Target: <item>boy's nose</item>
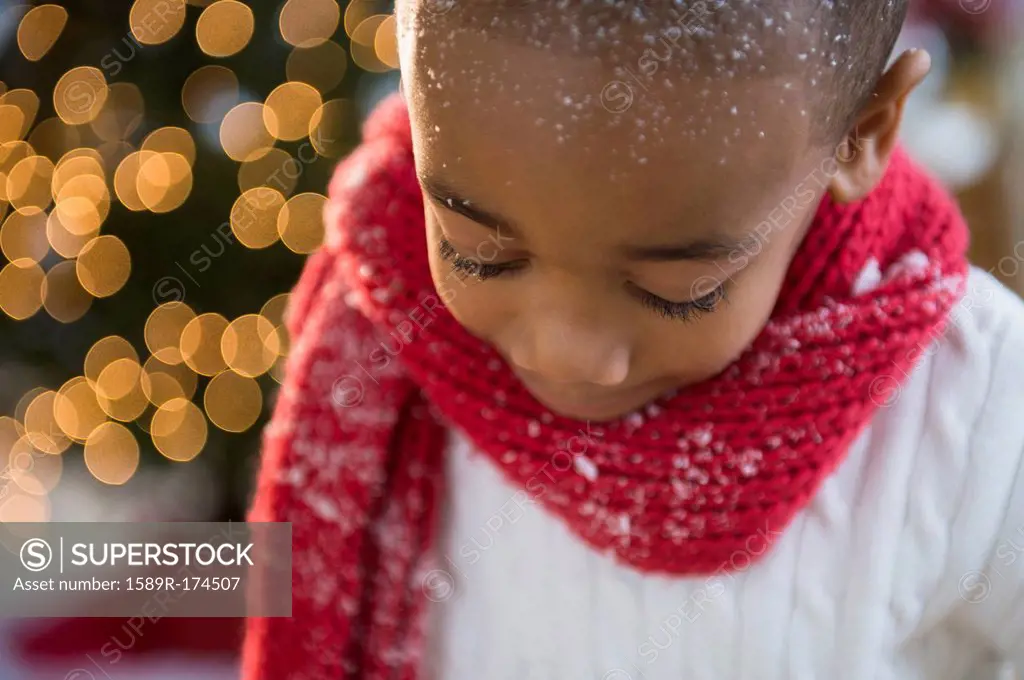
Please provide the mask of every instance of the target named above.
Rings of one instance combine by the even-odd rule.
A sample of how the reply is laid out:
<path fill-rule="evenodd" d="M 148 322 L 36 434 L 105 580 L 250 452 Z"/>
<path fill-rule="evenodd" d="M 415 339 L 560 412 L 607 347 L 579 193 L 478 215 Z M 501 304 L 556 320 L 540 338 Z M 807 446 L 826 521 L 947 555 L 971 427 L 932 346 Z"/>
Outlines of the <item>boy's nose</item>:
<path fill-rule="evenodd" d="M 630 352 L 624 345 L 580 326 L 564 320 L 534 321 L 530 327 L 514 337 L 508 352 L 509 360 L 517 367 L 527 372 L 535 374 L 547 381 L 560 384 L 593 384 L 605 386 L 615 386 L 624 382 L 629 371 Z"/>

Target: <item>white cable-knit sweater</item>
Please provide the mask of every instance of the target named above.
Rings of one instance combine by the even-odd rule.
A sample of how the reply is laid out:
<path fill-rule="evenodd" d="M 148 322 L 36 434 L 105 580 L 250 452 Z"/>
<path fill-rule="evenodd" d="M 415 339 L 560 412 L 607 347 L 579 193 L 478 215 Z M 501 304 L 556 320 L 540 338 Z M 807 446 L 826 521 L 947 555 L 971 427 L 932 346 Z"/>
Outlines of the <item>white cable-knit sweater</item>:
<path fill-rule="evenodd" d="M 494 467 L 455 432 L 448 460 L 449 489 L 440 559 L 455 588 L 433 588 L 427 676 L 442 680 L 978 680 L 1014 676 L 1000 667 L 1011 661 L 1024 671 L 1024 380 L 1024 304 L 989 275 L 976 270 L 970 275 L 968 295 L 954 313 L 954 322 L 907 381 L 896 401 L 881 409 L 842 464 L 763 561 L 751 567 L 741 554 L 735 561 L 736 572 L 691 578 L 669 578 L 642 574 L 582 545 L 560 522 L 506 483 Z"/>

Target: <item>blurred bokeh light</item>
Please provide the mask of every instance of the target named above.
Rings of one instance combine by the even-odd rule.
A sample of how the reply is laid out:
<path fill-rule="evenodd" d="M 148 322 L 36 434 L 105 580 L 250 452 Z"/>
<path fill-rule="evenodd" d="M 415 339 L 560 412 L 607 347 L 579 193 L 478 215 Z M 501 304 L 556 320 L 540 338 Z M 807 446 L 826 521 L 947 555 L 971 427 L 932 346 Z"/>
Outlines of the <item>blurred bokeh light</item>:
<path fill-rule="evenodd" d="M 140 470 L 208 458 L 220 461 L 223 517 L 237 519 L 245 505 L 251 461 L 282 375 L 289 345 L 284 319 L 288 295 L 306 256 L 322 243 L 324 194 L 334 161 L 354 146 L 363 114 L 397 85 L 395 31 L 388 2 L 304 0 L 264 3 L 223 0 L 135 0 L 123 3 L 8 5 L 4 16 L 13 19 L 0 70 L 0 418 L 0 470 L 15 471 L 0 478 L 0 521 L 53 518 L 49 496 L 83 475 L 108 495 L 117 487 L 133 488 Z"/>

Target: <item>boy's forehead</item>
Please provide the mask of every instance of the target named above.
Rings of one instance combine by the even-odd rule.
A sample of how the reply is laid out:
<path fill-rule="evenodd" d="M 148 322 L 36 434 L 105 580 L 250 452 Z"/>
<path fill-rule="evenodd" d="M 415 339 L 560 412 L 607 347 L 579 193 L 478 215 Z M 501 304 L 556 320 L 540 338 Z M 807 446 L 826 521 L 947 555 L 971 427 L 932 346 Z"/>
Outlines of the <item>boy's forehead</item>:
<path fill-rule="evenodd" d="M 603 59 L 535 49 L 522 44 L 491 40 L 481 32 L 453 30 L 445 41 L 411 39 L 403 41 L 403 78 L 421 145 L 437 149 L 471 143 L 528 156 L 531 147 L 550 158 L 554 149 L 560 157 L 578 156 L 585 162 L 610 161 L 624 173 L 630 165 L 657 166 L 661 160 L 680 162 L 685 158 L 718 164 L 746 163 L 777 173 L 791 150 L 801 151 L 807 148 L 813 112 L 798 77 L 762 75 L 722 79 L 710 73 L 692 72 L 668 58 L 648 58 L 634 47 L 638 62 L 632 66 L 613 66 Z"/>
<path fill-rule="evenodd" d="M 403 73 L 412 78 L 408 65 L 429 65 L 422 73 L 432 79 L 426 86 L 470 89 L 488 85 L 491 81 L 522 89 L 524 85 L 513 81 L 522 70 L 538 82 L 536 65 L 545 64 L 543 72 L 573 83 L 581 73 L 600 72 L 601 84 L 587 83 L 589 90 L 571 93 L 557 81 L 544 83 L 552 99 L 580 109 L 601 108 L 643 125 L 634 106 L 640 98 L 650 103 L 654 91 L 666 105 L 688 93 L 704 95 L 703 101 L 692 97 L 686 105 L 707 115 L 729 113 L 741 103 L 729 101 L 752 83 L 775 82 L 781 91 L 771 107 L 791 107 L 798 115 L 831 94 L 826 85 L 835 81 L 837 69 L 851 67 L 847 60 L 837 60 L 849 35 L 833 35 L 835 22 L 829 21 L 830 3 L 749 0 L 741 3 L 717 1 L 673 2 L 554 0 L 475 0 L 471 3 L 450 3 L 439 0 L 408 0 L 400 9 Z M 696 124 L 689 131 L 696 135 L 708 126 Z M 824 121 L 817 120 L 819 134 Z"/>
<path fill-rule="evenodd" d="M 614 65 L 635 61 L 637 49 L 671 47 L 675 65 L 714 71 L 719 78 L 763 72 L 764 67 L 824 75 L 850 38 L 840 22 L 832 21 L 833 3 L 816 0 L 746 0 L 737 3 L 724 0 L 659 0 L 651 3 L 640 0 L 475 0 L 466 3 L 449 0 L 406 0 L 398 5 L 403 27 L 415 27 L 418 32 L 432 33 L 441 45 L 457 31 L 476 31 L 490 40 L 500 40 L 550 52 L 562 52 L 580 57 L 596 56 Z"/>

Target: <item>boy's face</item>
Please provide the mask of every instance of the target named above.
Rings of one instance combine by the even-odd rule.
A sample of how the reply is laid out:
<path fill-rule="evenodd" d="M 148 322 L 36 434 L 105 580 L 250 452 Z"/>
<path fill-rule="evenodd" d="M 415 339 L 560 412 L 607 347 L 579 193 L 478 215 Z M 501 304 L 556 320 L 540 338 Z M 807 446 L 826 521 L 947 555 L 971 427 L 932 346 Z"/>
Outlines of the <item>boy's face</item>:
<path fill-rule="evenodd" d="M 431 271 L 438 289 L 447 292 L 449 310 L 469 331 L 498 348 L 534 397 L 554 411 L 574 418 L 602 420 L 625 415 L 667 391 L 712 377 L 736 358 L 758 334 L 771 313 L 791 258 L 826 188 L 829 151 L 810 141 L 815 104 L 795 79 L 746 78 L 720 79 L 674 68 L 672 51 L 663 44 L 622 44 L 620 62 L 633 76 L 568 50 L 542 50 L 465 31 L 418 33 L 414 25 L 401 38 L 403 88 L 410 107 L 418 174 L 423 182 Z M 659 58 L 643 60 L 649 47 Z"/>

